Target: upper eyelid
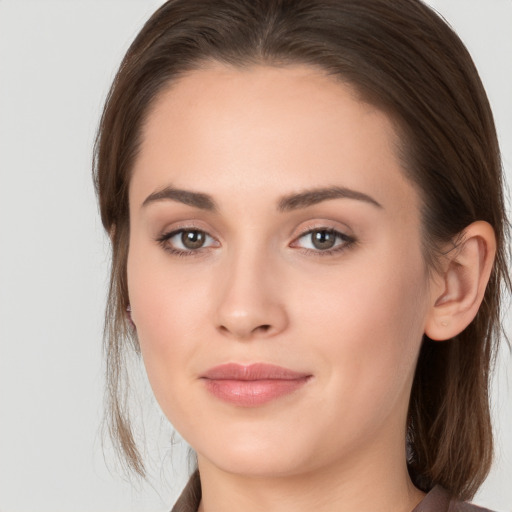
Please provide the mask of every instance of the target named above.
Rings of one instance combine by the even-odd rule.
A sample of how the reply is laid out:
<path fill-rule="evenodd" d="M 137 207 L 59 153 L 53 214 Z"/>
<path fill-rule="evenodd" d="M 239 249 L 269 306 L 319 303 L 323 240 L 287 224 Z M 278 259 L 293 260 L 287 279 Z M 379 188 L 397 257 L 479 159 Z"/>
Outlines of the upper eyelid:
<path fill-rule="evenodd" d="M 172 238 L 178 234 L 187 231 L 196 231 L 204 233 L 205 235 L 218 242 L 217 238 L 204 229 L 196 227 L 191 226 L 187 227 L 178 227 L 174 229 L 164 231 L 164 232 L 156 238 L 160 241 L 164 240 L 168 240 Z"/>
<path fill-rule="evenodd" d="M 295 240 L 305 235 L 317 230 L 326 230 L 333 231 L 348 237 L 354 237 L 353 230 L 347 225 L 338 221 L 326 219 L 318 219 L 304 223 L 299 229 L 295 229 L 290 233 L 290 237 Z"/>
<path fill-rule="evenodd" d="M 305 231 L 301 232 L 296 238 L 301 238 L 299 237 L 305 236 L 312 233 L 316 231 L 326 231 L 336 233 L 345 236 L 350 236 L 338 229 L 326 226 L 321 226 L 323 227 L 316 227 L 308 229 Z"/>
<path fill-rule="evenodd" d="M 199 231 L 204 233 L 215 239 L 219 238 L 217 236 L 212 234 L 210 229 L 192 220 L 193 221 L 184 221 L 175 223 L 170 227 L 166 227 L 158 231 L 157 239 L 159 238 L 173 234 L 183 231 Z"/>
<path fill-rule="evenodd" d="M 353 230 L 348 225 L 340 221 L 326 218 L 319 218 L 301 223 L 299 228 L 296 227 L 291 230 L 288 235 L 289 237 L 298 236 L 312 230 L 323 229 L 330 229 L 338 231 L 349 236 Z M 177 221 L 170 227 L 166 227 L 158 231 L 162 234 L 167 234 L 174 231 L 187 230 L 196 230 L 204 232 L 215 238 L 223 238 L 216 234 L 211 234 L 216 232 L 216 230 L 204 225 L 203 221 L 194 219 Z"/>
<path fill-rule="evenodd" d="M 340 235 L 351 236 L 351 230 L 347 228 L 345 229 L 326 224 L 327 221 L 312 223 L 305 227 L 303 227 L 299 230 L 295 229 L 290 233 L 289 237 L 293 237 L 293 241 L 314 231 L 323 230 L 327 230 L 339 233 Z M 179 225 L 172 228 L 162 230 L 156 238 L 168 237 L 176 234 L 182 231 L 200 231 L 217 240 L 217 239 L 221 238 L 216 235 L 213 235 L 210 230 L 199 225 L 184 223 L 183 225 Z"/>

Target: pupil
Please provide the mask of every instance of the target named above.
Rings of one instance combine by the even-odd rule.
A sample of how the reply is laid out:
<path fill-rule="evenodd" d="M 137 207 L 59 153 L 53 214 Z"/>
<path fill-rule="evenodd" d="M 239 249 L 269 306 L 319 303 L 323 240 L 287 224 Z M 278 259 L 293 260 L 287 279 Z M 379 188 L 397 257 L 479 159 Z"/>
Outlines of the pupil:
<path fill-rule="evenodd" d="M 335 242 L 335 235 L 327 231 L 323 230 L 324 231 L 315 231 L 312 233 L 313 243 L 314 247 L 318 249 L 329 249 L 333 247 Z"/>
<path fill-rule="evenodd" d="M 203 232 L 199 231 L 184 231 L 181 237 L 183 245 L 188 249 L 196 249 L 201 247 L 204 243 L 205 237 Z"/>

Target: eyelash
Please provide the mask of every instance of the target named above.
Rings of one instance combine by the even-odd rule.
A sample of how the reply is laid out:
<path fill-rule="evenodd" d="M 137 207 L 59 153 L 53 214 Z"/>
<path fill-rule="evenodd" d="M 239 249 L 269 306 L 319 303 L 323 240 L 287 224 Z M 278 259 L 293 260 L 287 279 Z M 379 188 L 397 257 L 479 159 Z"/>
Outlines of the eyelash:
<path fill-rule="evenodd" d="M 173 255 L 180 257 L 196 257 L 201 255 L 207 247 L 202 247 L 194 250 L 192 249 L 187 250 L 177 249 L 169 246 L 168 241 L 175 236 L 182 233 L 187 232 L 192 232 L 201 233 L 213 239 L 214 238 L 203 230 L 193 226 L 183 227 L 161 235 L 156 240 L 162 247 L 166 251 Z"/>
<path fill-rule="evenodd" d="M 322 256 L 328 256 L 340 253 L 348 249 L 356 243 L 356 239 L 332 228 L 324 227 L 315 227 L 304 232 L 294 240 L 294 242 L 315 232 L 324 232 L 333 235 L 338 239 L 341 239 L 343 243 L 334 246 L 333 248 L 324 250 L 305 248 L 301 248 L 301 252 L 307 255 Z M 166 251 L 173 255 L 180 257 L 196 257 L 201 255 L 207 247 L 201 247 L 197 249 L 182 250 L 174 248 L 168 245 L 168 241 L 175 236 L 184 232 L 194 232 L 201 233 L 212 239 L 214 238 L 203 230 L 193 227 L 184 227 L 161 235 L 156 240 L 162 247 Z"/>
<path fill-rule="evenodd" d="M 334 246 L 333 248 L 324 250 L 305 248 L 300 248 L 302 253 L 308 255 L 320 256 L 321 257 L 339 254 L 348 249 L 355 244 L 356 240 L 355 238 L 345 234 L 333 228 L 325 227 L 314 227 L 304 232 L 298 237 L 296 238 L 294 242 L 303 238 L 316 232 L 324 232 L 334 236 L 336 244 L 336 239 L 341 239 L 342 243 Z"/>

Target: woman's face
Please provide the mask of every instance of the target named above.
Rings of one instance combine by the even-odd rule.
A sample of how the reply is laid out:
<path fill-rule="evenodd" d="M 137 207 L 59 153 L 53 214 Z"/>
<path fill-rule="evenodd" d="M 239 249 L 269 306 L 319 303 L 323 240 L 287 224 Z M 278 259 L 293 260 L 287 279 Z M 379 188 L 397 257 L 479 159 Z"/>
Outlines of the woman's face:
<path fill-rule="evenodd" d="M 405 463 L 405 430 L 408 401 L 415 365 L 431 302 L 428 276 L 422 256 L 418 194 L 404 175 L 397 153 L 398 138 L 389 119 L 382 112 L 358 100 L 352 89 L 307 66 L 231 68 L 218 64 L 187 74 L 157 99 L 144 126 L 142 143 L 130 186 L 130 237 L 128 281 L 132 313 L 149 379 L 159 404 L 169 420 L 198 453 L 199 463 L 232 472 L 257 475 L 288 475 L 329 466 L 358 467 L 397 452 Z"/>

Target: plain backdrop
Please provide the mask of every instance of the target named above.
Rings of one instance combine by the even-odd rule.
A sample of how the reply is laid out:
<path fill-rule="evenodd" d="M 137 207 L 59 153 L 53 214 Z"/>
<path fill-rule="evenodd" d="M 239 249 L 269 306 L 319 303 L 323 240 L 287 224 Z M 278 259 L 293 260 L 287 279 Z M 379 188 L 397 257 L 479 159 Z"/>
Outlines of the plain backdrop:
<path fill-rule="evenodd" d="M 110 252 L 98 216 L 90 173 L 93 139 L 103 102 L 120 59 L 145 20 L 163 2 L 154 0 L 0 0 L 0 512 L 68 512 L 167 511 L 187 478 L 186 447 L 179 441 L 171 451 L 168 432 L 147 388 L 141 387 L 140 400 L 150 419 L 146 429 L 151 441 L 147 452 L 155 463 L 149 485 L 132 485 L 115 470 L 115 458 L 107 443 L 103 454 L 100 427 L 103 391 L 102 326 Z M 498 128 L 508 180 L 512 184 L 512 0 L 431 0 L 431 4 L 453 25 L 471 51 L 490 97 Z M 474 501 L 501 512 L 512 512 L 512 368 L 510 352 L 502 351 L 492 392 L 498 455 L 492 472 Z"/>

